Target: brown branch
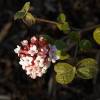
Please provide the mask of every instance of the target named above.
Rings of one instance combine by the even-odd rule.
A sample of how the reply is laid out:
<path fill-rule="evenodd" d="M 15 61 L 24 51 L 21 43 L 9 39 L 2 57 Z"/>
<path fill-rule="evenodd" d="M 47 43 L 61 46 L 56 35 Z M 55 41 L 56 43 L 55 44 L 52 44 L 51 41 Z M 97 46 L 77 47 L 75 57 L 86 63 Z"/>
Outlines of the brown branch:
<path fill-rule="evenodd" d="M 86 28 L 83 29 L 79 31 L 81 33 L 89 31 L 94 29 L 98 27 L 100 27 L 100 24 L 96 24 L 98 25 L 94 25 L 90 27 Z"/>
<path fill-rule="evenodd" d="M 7 22 L 9 23 L 6 23 L 0 32 L 0 42 L 4 39 L 9 32 L 10 29 L 12 25 L 12 22 Z"/>
<path fill-rule="evenodd" d="M 43 19 L 39 18 L 35 18 L 36 21 L 38 22 L 42 22 L 52 24 L 57 25 L 58 23 L 54 21 Z"/>

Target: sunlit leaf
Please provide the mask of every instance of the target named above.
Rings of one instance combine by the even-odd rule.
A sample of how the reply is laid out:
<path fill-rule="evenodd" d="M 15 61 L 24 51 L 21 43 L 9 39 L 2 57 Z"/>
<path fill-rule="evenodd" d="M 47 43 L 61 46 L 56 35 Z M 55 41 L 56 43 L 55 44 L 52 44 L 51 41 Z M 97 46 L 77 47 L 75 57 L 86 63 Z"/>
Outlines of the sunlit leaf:
<path fill-rule="evenodd" d="M 62 50 L 57 50 L 55 54 L 56 55 L 60 57 L 60 61 L 61 60 L 69 59 L 70 57 L 70 55 Z"/>
<path fill-rule="evenodd" d="M 74 67 L 71 65 L 67 63 L 59 63 L 57 64 L 56 64 L 54 69 L 57 74 L 56 77 L 56 81 L 61 84 L 68 84 L 69 83 L 74 79 L 76 70 L 75 67 Z"/>
<path fill-rule="evenodd" d="M 90 79 L 94 77 L 96 73 L 97 69 L 97 67 L 96 60 L 91 58 L 86 58 L 84 59 L 80 61 L 79 61 L 77 65 L 78 65 L 77 74 L 78 77 L 85 79 Z"/>
<path fill-rule="evenodd" d="M 57 21 L 58 21 L 57 26 L 59 30 L 64 32 L 65 33 L 69 31 L 70 29 L 69 24 L 70 23 L 66 22 L 66 17 L 64 13 L 62 13 L 58 16 Z"/>
<path fill-rule="evenodd" d="M 28 12 L 28 11 L 30 7 L 30 2 L 26 2 L 22 8 L 21 10 L 27 12 Z"/>
<path fill-rule="evenodd" d="M 64 13 L 60 13 L 60 14 L 57 19 L 58 22 L 65 22 L 66 20 L 66 15 Z"/>
<path fill-rule="evenodd" d="M 17 11 L 15 15 L 14 16 L 15 21 L 17 19 L 23 19 L 26 15 L 27 14 L 30 7 L 30 2 L 26 2 L 22 8 L 21 10 Z"/>
<path fill-rule="evenodd" d="M 64 32 L 65 33 L 69 31 L 70 29 L 68 22 L 64 22 L 62 23 L 58 23 L 57 26 L 59 30 Z"/>
<path fill-rule="evenodd" d="M 97 44 L 98 43 L 100 46 L 100 27 L 98 27 L 98 29 L 97 27 L 93 33 L 93 37 Z"/>
<path fill-rule="evenodd" d="M 35 18 L 32 14 L 27 12 L 26 16 L 23 18 L 23 19 L 27 25 L 31 25 L 35 23 Z"/>
<path fill-rule="evenodd" d="M 62 74 L 67 74 L 68 72 L 72 72 L 74 67 L 71 65 L 67 63 L 59 63 L 61 62 L 57 63 L 54 67 L 55 72 Z"/>

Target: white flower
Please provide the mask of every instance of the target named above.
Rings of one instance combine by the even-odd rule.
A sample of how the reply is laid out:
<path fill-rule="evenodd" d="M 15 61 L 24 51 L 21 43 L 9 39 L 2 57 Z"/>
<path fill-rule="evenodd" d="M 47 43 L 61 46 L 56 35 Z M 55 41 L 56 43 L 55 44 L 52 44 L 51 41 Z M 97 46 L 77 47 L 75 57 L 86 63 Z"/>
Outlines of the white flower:
<path fill-rule="evenodd" d="M 17 46 L 18 47 L 14 49 L 14 52 L 18 54 L 20 52 L 21 48 L 18 44 Z"/>
<path fill-rule="evenodd" d="M 26 40 L 24 40 L 20 43 L 24 46 L 28 45 L 28 41 Z"/>
<path fill-rule="evenodd" d="M 23 66 L 28 66 L 32 64 L 31 61 L 32 63 L 33 58 L 31 57 L 25 56 L 27 57 L 24 57 L 20 58 L 20 60 L 19 64 Z"/>
<path fill-rule="evenodd" d="M 42 37 L 37 38 L 34 36 L 33 36 L 30 41 L 29 43 L 27 40 L 23 40 L 21 43 L 22 47 L 17 45 L 17 47 L 18 48 L 14 49 L 15 53 L 17 53 L 20 58 L 19 64 L 22 65 L 22 69 L 26 71 L 26 74 L 30 76 L 33 79 L 37 78 L 35 77 L 40 77 L 45 73 L 46 73 L 47 70 L 50 65 L 51 61 L 54 63 L 55 62 L 59 59 L 59 57 L 55 55 L 55 53 L 57 50 L 56 46 L 54 44 L 53 46 L 49 44 L 48 43 L 44 38 L 45 37 L 40 36 Z"/>
<path fill-rule="evenodd" d="M 36 52 L 37 50 L 37 46 L 36 45 L 32 45 L 34 46 L 30 47 L 30 51 L 31 50 Z"/>
<path fill-rule="evenodd" d="M 33 55 L 39 52 L 38 51 L 36 45 L 32 45 L 34 46 L 30 47 L 30 50 L 28 52 L 31 56 L 35 56 Z"/>
<path fill-rule="evenodd" d="M 35 43 L 37 40 L 37 39 L 34 35 L 31 39 L 31 43 Z"/>
<path fill-rule="evenodd" d="M 44 73 L 46 73 L 46 71 L 48 67 L 46 66 L 43 67 L 41 72 Z"/>
<path fill-rule="evenodd" d="M 38 75 L 36 76 L 40 77 L 44 74 L 41 72 L 40 72 L 36 74 Z"/>
<path fill-rule="evenodd" d="M 33 70 L 32 73 L 30 75 L 31 78 L 34 79 L 38 76 L 36 74 Z"/>
<path fill-rule="evenodd" d="M 40 41 L 44 40 L 44 37 L 41 36 L 39 39 Z"/>

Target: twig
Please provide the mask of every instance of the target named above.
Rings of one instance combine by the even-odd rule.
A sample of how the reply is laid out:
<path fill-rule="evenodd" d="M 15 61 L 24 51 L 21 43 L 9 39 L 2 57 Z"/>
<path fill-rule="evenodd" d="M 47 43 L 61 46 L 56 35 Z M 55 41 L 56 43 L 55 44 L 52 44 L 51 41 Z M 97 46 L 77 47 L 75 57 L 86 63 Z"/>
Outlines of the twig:
<path fill-rule="evenodd" d="M 81 33 L 89 31 L 94 29 L 98 27 L 100 27 L 100 24 L 96 24 L 98 25 L 94 25 L 90 27 L 82 29 L 79 31 Z"/>
<path fill-rule="evenodd" d="M 0 95 L 0 100 L 11 100 L 11 97 L 6 95 Z"/>
<path fill-rule="evenodd" d="M 58 23 L 54 21 L 43 19 L 39 18 L 35 18 L 36 21 L 38 22 L 42 22 L 52 24 L 57 25 Z"/>
<path fill-rule="evenodd" d="M 3 28 L 0 32 L 0 42 L 3 40 L 8 33 L 12 25 L 12 22 L 9 22 L 5 24 Z"/>

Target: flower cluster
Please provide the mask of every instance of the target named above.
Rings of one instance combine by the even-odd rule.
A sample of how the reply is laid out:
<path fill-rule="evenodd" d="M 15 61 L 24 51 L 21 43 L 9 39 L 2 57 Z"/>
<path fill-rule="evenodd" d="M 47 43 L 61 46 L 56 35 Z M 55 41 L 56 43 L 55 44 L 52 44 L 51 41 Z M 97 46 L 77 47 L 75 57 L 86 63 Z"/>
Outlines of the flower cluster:
<path fill-rule="evenodd" d="M 51 61 L 54 63 L 60 58 L 56 56 L 55 53 L 57 51 L 56 46 L 52 46 L 51 44 L 47 44 L 49 43 L 44 39 L 45 38 L 41 36 L 38 38 L 34 36 L 29 40 L 31 41 L 24 40 L 21 42 L 21 46 L 17 45 L 17 48 L 14 49 L 15 53 L 17 53 L 20 59 L 19 64 L 22 65 L 23 70 L 25 70 L 27 75 L 28 75 L 32 78 L 35 79 L 37 77 L 41 77 L 46 71 L 50 65 Z"/>

